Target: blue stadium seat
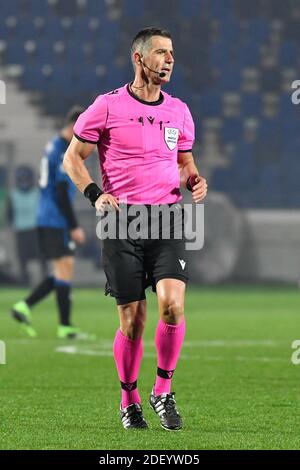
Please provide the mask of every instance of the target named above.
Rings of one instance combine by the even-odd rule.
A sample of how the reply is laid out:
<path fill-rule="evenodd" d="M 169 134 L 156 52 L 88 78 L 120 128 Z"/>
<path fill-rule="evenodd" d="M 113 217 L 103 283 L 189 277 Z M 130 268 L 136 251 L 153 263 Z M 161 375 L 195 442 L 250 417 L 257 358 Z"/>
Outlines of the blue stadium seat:
<path fill-rule="evenodd" d="M 252 38 L 246 42 L 241 44 L 238 50 L 236 59 L 239 66 L 244 67 L 250 67 L 258 65 L 260 56 L 260 53 L 259 46 Z"/>
<path fill-rule="evenodd" d="M 212 67 L 216 67 L 222 70 L 231 62 L 232 58 L 232 57 L 229 44 L 226 42 L 219 41 L 215 43 L 208 46 L 208 56 L 209 62 Z"/>
<path fill-rule="evenodd" d="M 136 20 L 144 15 L 145 7 L 145 0 L 139 0 L 138 4 L 134 2 L 131 0 L 123 0 L 123 7 L 124 15 Z"/>
<path fill-rule="evenodd" d="M 230 91 L 235 92 L 239 92 L 239 91 L 241 87 L 241 71 L 240 67 L 236 65 L 234 66 L 233 67 L 232 64 L 224 68 L 223 69 L 218 83 L 219 85 L 220 90 L 230 92 Z"/>
<path fill-rule="evenodd" d="M 259 136 L 262 140 L 266 140 L 268 139 L 272 140 L 274 138 L 279 134 L 282 127 L 281 123 L 278 117 L 272 119 L 268 119 L 266 118 L 262 120 L 259 131 Z"/>
<path fill-rule="evenodd" d="M 141 25 L 154 23 L 159 14 L 161 24 L 169 26 L 180 39 L 175 45 L 177 62 L 172 81 L 165 90 L 189 103 L 198 130 L 206 118 L 216 117 L 224 122 L 219 135 L 224 145 L 234 144 L 235 148 L 229 168 L 218 168 L 214 171 L 212 185 L 216 189 L 226 192 L 240 207 L 279 207 L 283 203 L 287 207 L 300 206 L 299 190 L 300 158 L 300 144 L 298 140 L 300 117 L 300 104 L 296 106 L 291 102 L 291 93 L 281 91 L 289 73 L 286 69 L 298 70 L 298 63 L 300 40 L 299 26 L 295 18 L 287 19 L 288 6 L 281 0 L 257 0 L 190 0 L 186 1 L 160 0 L 134 2 L 126 0 L 117 3 L 123 15 L 115 20 L 108 14 L 116 8 L 113 2 L 105 0 L 88 0 L 85 6 L 74 0 L 66 0 L 56 3 L 37 0 L 10 0 L 1 4 L 0 28 L 0 40 L 7 42 L 7 50 L 0 55 L 4 65 L 16 63 L 24 66 L 24 75 L 18 79 L 23 89 L 40 92 L 39 106 L 46 114 L 59 115 L 65 113 L 65 109 L 75 101 L 88 105 L 96 95 L 117 88 L 132 78 L 131 63 L 119 64 L 118 60 L 123 54 L 127 61 L 131 37 Z M 247 67 L 261 69 L 261 85 L 258 91 L 241 93 L 241 100 L 241 116 L 224 117 L 223 94 L 227 92 L 240 93 L 241 75 Z M 269 39 L 273 24 L 269 18 L 279 18 L 284 28 L 284 40 L 279 45 L 278 63 L 271 69 L 260 63 L 261 48 Z M 277 118 L 269 119 L 262 112 L 262 93 L 272 91 L 279 96 L 279 110 Z M 261 120 L 256 144 L 250 144 L 244 141 L 243 119 L 254 116 Z M 37 50 L 24 49 L 25 44 L 34 40 Z M 97 73 L 97 65 L 107 70 L 101 77 Z M 64 50 L 55 50 L 55 46 L 61 42 Z M 6 21 L 8 17 L 15 17 L 16 25 L 10 18 L 10 26 Z M 195 45 L 195 52 L 190 49 L 191 39 Z M 281 185 L 279 190 L 273 191 L 275 185 Z M 249 88 L 251 84 L 251 75 L 247 82 Z M 278 17 L 279 12 L 285 12 L 282 17 Z"/>
<path fill-rule="evenodd" d="M 300 162 L 300 137 L 298 133 L 297 133 L 290 136 L 290 139 L 285 142 L 283 146 L 281 163 L 282 167 L 282 172 L 285 176 L 288 172 L 297 173 L 299 178 Z"/>
<path fill-rule="evenodd" d="M 229 192 L 232 186 L 233 176 L 233 172 L 231 167 L 221 168 L 217 167 L 214 171 L 210 182 L 210 187 L 214 190 L 222 192 Z"/>
<path fill-rule="evenodd" d="M 212 17 L 215 17 L 223 20 L 226 17 L 232 14 L 232 1 L 230 0 L 210 0 L 209 5 L 209 10 Z"/>
<path fill-rule="evenodd" d="M 222 106 L 221 95 L 219 92 L 215 92 L 211 91 L 213 92 L 208 92 L 204 93 L 197 98 L 196 95 L 193 100 L 194 105 L 196 99 L 198 102 L 198 107 L 200 114 L 203 118 L 210 117 L 215 117 L 215 116 L 219 117 L 221 114 Z"/>
<path fill-rule="evenodd" d="M 242 135 L 243 125 L 240 118 L 225 118 L 224 122 L 221 134 L 222 134 L 222 138 L 224 143 L 235 143 L 241 139 Z"/>
<path fill-rule="evenodd" d="M 1 17 L 6 17 L 12 15 L 17 15 L 19 11 L 20 3 L 20 1 L 18 0 L 8 0 L 10 1 L 5 1 L 1 2 Z"/>
<path fill-rule="evenodd" d="M 18 23 L 17 28 L 16 35 L 20 41 L 24 41 L 26 39 L 34 39 L 33 29 L 33 23 L 31 18 L 27 16 L 18 16 Z"/>
<path fill-rule="evenodd" d="M 35 91 L 40 90 L 38 91 L 42 92 L 46 91 L 52 87 L 52 77 L 46 77 L 42 72 L 42 67 L 38 64 L 30 64 L 32 65 L 25 66 L 23 75 L 22 80 L 22 86 L 27 90 L 31 91 Z"/>
<path fill-rule="evenodd" d="M 242 191 L 247 190 L 251 190 L 255 185 L 257 174 L 257 168 L 255 160 L 255 144 L 249 144 L 241 140 L 236 146 L 231 165 L 233 170 L 234 180 L 233 184 L 236 189 Z"/>
<path fill-rule="evenodd" d="M 41 16 L 47 18 L 49 14 L 51 14 L 50 8 L 49 4 L 47 0 L 41 2 L 40 0 L 27 0 L 27 2 L 29 6 L 28 15 L 29 13 L 31 17 L 37 16 Z"/>
<path fill-rule="evenodd" d="M 270 23 L 266 17 L 261 16 L 261 17 L 252 18 L 248 19 L 247 30 L 246 29 L 247 37 L 248 41 L 251 42 L 257 46 L 267 41 L 270 34 Z"/>
<path fill-rule="evenodd" d="M 244 93 L 241 97 L 241 112 L 244 117 L 253 116 L 255 116 L 254 117 L 259 115 L 261 111 L 262 102 L 262 98 L 260 93 Z"/>
<path fill-rule="evenodd" d="M 283 131 L 285 139 L 289 141 L 291 137 L 297 135 L 299 131 L 300 109 L 300 104 L 293 104 L 291 99 L 293 90 L 291 90 L 291 93 L 285 93 L 280 96 L 279 101 L 279 117 Z M 298 98 L 300 98 L 300 94 L 299 92 Z"/>
<path fill-rule="evenodd" d="M 249 18 L 257 17 L 259 10 L 260 4 L 260 0 L 253 0 L 249 1 L 239 0 L 233 0 L 233 7 L 236 15 L 240 18 L 244 20 L 249 20 Z"/>
<path fill-rule="evenodd" d="M 190 0 L 188 1 L 179 1 L 178 6 L 178 14 L 179 18 L 181 18 L 192 19 L 196 17 L 204 11 L 207 4 L 207 0 Z"/>
<path fill-rule="evenodd" d="M 17 38 L 19 20 L 17 16 L 15 15 L 14 15 L 10 17 L 4 17 L 4 16 L 0 18 L 0 39 L 6 40 L 10 40 L 12 38 Z"/>
<path fill-rule="evenodd" d="M 282 21 L 288 19 L 291 7 L 291 3 L 290 5 L 289 2 L 282 2 L 282 0 L 267 0 L 265 3 L 265 12 L 271 20 L 272 19 L 278 19 Z"/>
<path fill-rule="evenodd" d="M 225 17 L 220 23 L 220 29 L 221 41 L 227 43 L 234 45 L 235 45 L 240 41 L 241 33 L 241 29 L 240 24 L 238 20 L 232 16 L 228 17 Z"/>
<path fill-rule="evenodd" d="M 283 203 L 283 197 L 284 189 L 282 183 L 282 177 L 279 165 L 269 165 L 261 168 L 259 172 L 258 188 L 259 194 L 261 201 L 261 206 L 267 208 L 280 208 Z"/>
<path fill-rule="evenodd" d="M 26 53 L 25 54 L 24 44 L 17 39 L 10 39 L 10 40 L 6 42 L 7 46 L 5 53 L 5 59 L 7 64 L 20 64 L 24 63 L 25 59 Z"/>
<path fill-rule="evenodd" d="M 54 44 L 52 40 L 50 40 L 46 37 L 44 38 L 39 38 L 36 42 L 37 48 L 35 54 L 37 63 L 41 65 L 48 64 L 55 66 L 56 62 L 57 59 L 53 48 Z"/>
<path fill-rule="evenodd" d="M 88 0 L 88 13 L 89 15 L 98 17 L 105 12 L 106 13 L 107 6 L 107 2 L 104 0 Z"/>
<path fill-rule="evenodd" d="M 293 67 L 297 67 L 298 60 L 299 54 L 299 47 L 297 44 L 290 41 L 285 41 L 280 45 L 279 52 L 279 63 L 283 66 Z"/>
<path fill-rule="evenodd" d="M 54 68 L 53 67 L 53 72 L 52 79 L 53 87 L 61 90 L 65 92 L 66 94 L 70 89 L 72 94 L 72 89 L 75 85 L 75 81 L 73 77 L 72 69 L 71 69 L 65 64 L 56 64 Z"/>

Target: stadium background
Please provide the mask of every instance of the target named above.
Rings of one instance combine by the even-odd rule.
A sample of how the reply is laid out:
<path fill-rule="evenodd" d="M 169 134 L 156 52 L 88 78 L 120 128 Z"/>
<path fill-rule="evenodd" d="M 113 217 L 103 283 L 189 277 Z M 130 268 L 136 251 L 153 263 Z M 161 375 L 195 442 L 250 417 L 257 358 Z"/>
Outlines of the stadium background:
<path fill-rule="evenodd" d="M 299 440 L 295 434 L 300 416 L 298 370 L 291 363 L 291 344 L 299 330 L 299 295 L 297 289 L 300 262 L 299 107 L 291 104 L 292 82 L 300 77 L 300 0 L 43 0 L 0 0 L 0 79 L 6 84 L 6 104 L 0 104 L 0 276 L 1 288 L 0 337 L 7 342 L 7 366 L 1 366 L 2 424 L 1 448 L 195 449 L 204 448 L 299 448 Z M 98 95 L 121 85 L 132 78 L 129 49 L 132 38 L 139 29 L 149 25 L 168 27 L 173 34 L 176 62 L 172 82 L 167 90 L 187 102 L 193 113 L 197 133 L 194 154 L 202 174 L 208 179 L 210 193 L 205 203 L 205 245 L 203 250 L 192 253 L 192 279 L 195 287 L 188 292 L 186 309 L 189 319 L 187 341 L 175 380 L 179 406 L 185 418 L 186 428 L 179 436 L 157 434 L 158 427 L 154 416 L 146 415 L 152 428 L 145 438 L 137 435 L 124 437 L 118 421 L 118 384 L 112 362 L 111 343 L 117 324 L 113 300 L 105 298 L 99 287 L 104 281 L 98 244 L 95 235 L 95 213 L 79 194 L 76 203 L 81 223 L 88 233 L 89 242 L 78 254 L 75 282 L 76 286 L 99 288 L 74 290 L 75 322 L 101 339 L 94 344 L 74 345 L 59 344 L 55 337 L 56 317 L 53 297 L 37 308 L 33 318 L 40 337 L 33 342 L 23 338 L 7 314 L 11 305 L 28 291 L 6 288 L 22 284 L 15 246 L 14 229 L 6 220 L 6 200 L 16 185 L 16 171 L 20 165 L 28 165 L 37 176 L 44 145 L 60 127 L 65 111 L 76 102 L 86 106 Z M 155 357 L 153 338 L 157 313 L 154 296 L 150 294 L 141 390 L 144 401 L 152 386 Z M 30 263 L 30 284 L 34 284 L 40 277 L 38 262 Z M 97 157 L 87 162 L 95 178 L 99 178 Z"/>
<path fill-rule="evenodd" d="M 280 281 L 297 282 L 299 274 L 299 232 L 300 224 L 299 155 L 300 143 L 298 129 L 300 107 L 291 103 L 291 83 L 299 77 L 300 4 L 298 0 L 283 2 L 279 0 L 202 0 L 185 2 L 176 0 L 153 1 L 107 0 L 12 0 L 1 2 L 0 35 L 0 74 L 6 85 L 6 105 L 1 105 L 0 172 L 1 195 L 0 268 L 2 278 L 18 279 L 18 268 L 15 256 L 14 238 L 5 222 L 4 209 L 7 194 L 15 184 L 14 171 L 20 165 L 29 165 L 37 176 L 41 156 L 46 142 L 59 127 L 66 110 L 76 102 L 86 106 L 99 94 L 120 86 L 132 78 L 132 68 L 129 56 L 130 41 L 137 30 L 146 25 L 162 24 L 173 32 L 177 63 L 168 91 L 188 102 L 196 123 L 196 141 L 194 152 L 201 172 L 209 181 L 210 195 L 206 203 L 205 249 L 193 256 L 193 282 L 250 281 Z M 79 195 L 77 205 L 82 223 L 88 232 L 89 244 L 80 252 L 77 284 L 84 281 L 90 285 L 101 264 L 94 237 L 95 229 L 94 213 Z M 95 177 L 99 179 L 97 157 L 91 163 Z M 32 277 L 37 276 L 33 267 Z"/>

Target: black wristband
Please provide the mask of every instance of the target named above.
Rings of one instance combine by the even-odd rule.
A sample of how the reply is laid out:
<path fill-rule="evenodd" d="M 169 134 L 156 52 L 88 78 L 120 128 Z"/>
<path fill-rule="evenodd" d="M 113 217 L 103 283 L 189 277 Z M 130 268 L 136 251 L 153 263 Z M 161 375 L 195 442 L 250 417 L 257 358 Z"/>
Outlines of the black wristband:
<path fill-rule="evenodd" d="M 91 183 L 85 188 L 84 192 L 84 196 L 88 199 L 89 199 L 93 207 L 95 206 L 95 203 L 98 198 L 103 194 L 103 192 L 98 186 L 96 183 Z"/>

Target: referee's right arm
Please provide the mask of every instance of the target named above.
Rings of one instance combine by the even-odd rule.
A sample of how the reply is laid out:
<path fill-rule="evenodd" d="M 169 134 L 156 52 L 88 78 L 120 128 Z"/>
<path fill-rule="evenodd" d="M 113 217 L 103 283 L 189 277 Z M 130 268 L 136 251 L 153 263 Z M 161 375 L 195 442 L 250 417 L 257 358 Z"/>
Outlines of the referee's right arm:
<path fill-rule="evenodd" d="M 94 150 L 96 145 L 88 142 L 83 142 L 79 140 L 74 136 L 64 156 L 63 164 L 66 172 L 76 186 L 91 202 L 93 206 L 95 206 L 96 210 L 101 212 L 109 206 L 119 211 L 118 199 L 111 194 L 103 193 L 93 181 L 84 163 L 85 159 L 89 157 Z M 96 189 L 96 195 L 95 192 L 95 187 Z"/>
<path fill-rule="evenodd" d="M 91 143 L 79 141 L 76 137 L 73 137 L 67 150 L 64 156 L 63 164 L 66 172 L 70 178 L 79 190 L 83 193 L 85 189 L 89 184 L 94 183 L 84 163 L 85 159 L 89 157 L 94 150 L 96 145 Z"/>

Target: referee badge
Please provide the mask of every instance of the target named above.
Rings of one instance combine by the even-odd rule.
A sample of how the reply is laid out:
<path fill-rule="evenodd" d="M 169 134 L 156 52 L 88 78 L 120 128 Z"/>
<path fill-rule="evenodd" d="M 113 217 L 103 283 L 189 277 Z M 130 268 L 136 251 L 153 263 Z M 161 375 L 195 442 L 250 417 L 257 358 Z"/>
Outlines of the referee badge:
<path fill-rule="evenodd" d="M 173 128 L 165 127 L 164 131 L 164 135 L 165 141 L 167 146 L 171 151 L 175 149 L 176 146 L 178 141 L 179 131 L 177 128 Z"/>

